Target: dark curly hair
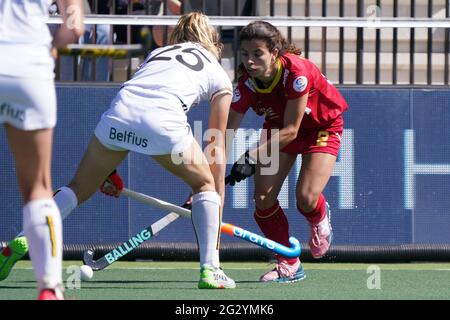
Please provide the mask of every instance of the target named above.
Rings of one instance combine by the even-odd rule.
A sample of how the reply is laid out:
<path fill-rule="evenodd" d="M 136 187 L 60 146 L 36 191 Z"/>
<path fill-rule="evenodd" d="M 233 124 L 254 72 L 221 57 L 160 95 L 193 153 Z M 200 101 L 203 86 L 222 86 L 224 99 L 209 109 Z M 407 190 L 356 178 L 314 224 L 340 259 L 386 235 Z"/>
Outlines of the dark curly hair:
<path fill-rule="evenodd" d="M 289 53 L 297 55 L 301 55 L 302 51 L 293 44 L 287 42 L 281 33 L 276 27 L 269 23 L 264 21 L 259 20 L 252 22 L 246 26 L 241 30 L 239 38 L 240 42 L 244 41 L 259 40 L 264 41 L 266 45 L 270 52 L 273 52 L 273 50 L 278 49 L 278 56 L 280 56 L 284 53 Z M 242 76 L 244 69 L 242 62 L 238 68 L 238 79 Z"/>
<path fill-rule="evenodd" d="M 264 21 L 253 21 L 242 29 L 240 33 L 240 42 L 245 40 L 249 41 L 255 39 L 261 40 L 265 42 L 268 48 L 271 52 L 275 49 L 279 49 L 279 56 L 286 52 L 298 55 L 301 55 L 301 50 L 294 45 L 290 43 L 288 43 L 281 33 L 276 27 L 269 23 Z"/>

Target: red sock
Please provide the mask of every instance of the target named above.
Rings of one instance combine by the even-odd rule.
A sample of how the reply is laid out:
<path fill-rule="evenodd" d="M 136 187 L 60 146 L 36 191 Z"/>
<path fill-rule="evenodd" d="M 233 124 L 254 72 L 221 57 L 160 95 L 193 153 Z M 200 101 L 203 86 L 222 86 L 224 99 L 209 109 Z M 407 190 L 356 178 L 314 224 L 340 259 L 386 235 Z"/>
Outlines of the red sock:
<path fill-rule="evenodd" d="M 6 257 L 11 256 L 11 250 L 8 246 L 4 248 L 1 252 L 2 255 Z"/>
<path fill-rule="evenodd" d="M 297 202 L 297 208 L 302 215 L 312 224 L 316 225 L 317 224 L 325 217 L 326 213 L 326 208 L 325 204 L 326 202 L 325 197 L 321 194 L 318 201 L 316 208 L 313 211 L 309 212 L 305 212 L 299 207 Z"/>
<path fill-rule="evenodd" d="M 288 221 L 282 209 L 279 205 L 278 201 L 270 208 L 262 210 L 256 208 L 254 215 L 255 220 L 259 226 L 264 235 L 269 239 L 284 245 L 290 248 L 289 237 L 289 226 Z M 297 257 L 293 259 L 286 259 L 289 264 L 293 264 L 297 261 Z M 277 259 L 281 257 L 276 255 Z"/>

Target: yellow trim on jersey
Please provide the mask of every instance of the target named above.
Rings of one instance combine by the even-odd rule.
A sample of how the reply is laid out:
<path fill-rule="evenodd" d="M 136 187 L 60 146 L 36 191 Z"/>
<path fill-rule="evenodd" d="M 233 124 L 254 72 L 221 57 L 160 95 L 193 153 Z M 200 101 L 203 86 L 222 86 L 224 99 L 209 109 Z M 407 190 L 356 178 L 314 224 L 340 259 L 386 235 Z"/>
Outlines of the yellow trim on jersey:
<path fill-rule="evenodd" d="M 282 72 L 282 64 L 280 59 L 278 57 L 277 62 L 277 72 L 271 84 L 268 88 L 263 89 L 258 87 L 256 82 L 252 77 L 251 79 L 254 85 L 255 89 L 258 93 L 262 93 L 266 94 L 267 93 L 271 93 L 275 86 L 277 85 L 281 78 Z"/>
<path fill-rule="evenodd" d="M 50 239 L 52 246 L 52 256 L 55 257 L 56 257 L 56 242 L 54 228 L 53 221 L 51 216 L 47 216 L 47 224 L 49 228 L 50 235 Z"/>

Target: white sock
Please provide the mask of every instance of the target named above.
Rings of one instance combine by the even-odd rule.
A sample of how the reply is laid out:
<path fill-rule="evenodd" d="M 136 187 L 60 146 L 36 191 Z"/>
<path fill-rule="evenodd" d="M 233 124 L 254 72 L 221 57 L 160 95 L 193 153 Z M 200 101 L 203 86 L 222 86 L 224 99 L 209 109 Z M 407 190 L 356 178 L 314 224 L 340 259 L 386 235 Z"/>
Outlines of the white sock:
<path fill-rule="evenodd" d="M 61 220 L 63 220 L 76 208 L 78 204 L 78 200 L 73 190 L 68 187 L 64 186 L 54 192 L 53 199 L 56 203 L 59 209 L 61 217 Z M 15 238 L 24 236 L 24 231 L 21 231 Z"/>
<path fill-rule="evenodd" d="M 76 208 L 78 204 L 78 200 L 73 190 L 66 186 L 63 186 L 54 192 L 53 198 L 56 203 L 57 204 L 61 214 L 61 219 L 63 220 Z"/>
<path fill-rule="evenodd" d="M 218 245 L 220 233 L 220 214 L 221 198 L 216 192 L 210 191 L 206 191 L 193 195 L 192 208 L 192 220 L 196 234 L 199 248 L 200 262 L 201 267 L 208 265 L 217 268 L 220 266 Z"/>
<path fill-rule="evenodd" d="M 33 265 L 39 289 L 50 288 L 55 288 L 62 285 L 62 226 L 60 213 L 55 201 L 51 199 L 39 199 L 28 202 L 23 209 L 23 229 L 28 241 L 29 248 L 29 252 Z"/>

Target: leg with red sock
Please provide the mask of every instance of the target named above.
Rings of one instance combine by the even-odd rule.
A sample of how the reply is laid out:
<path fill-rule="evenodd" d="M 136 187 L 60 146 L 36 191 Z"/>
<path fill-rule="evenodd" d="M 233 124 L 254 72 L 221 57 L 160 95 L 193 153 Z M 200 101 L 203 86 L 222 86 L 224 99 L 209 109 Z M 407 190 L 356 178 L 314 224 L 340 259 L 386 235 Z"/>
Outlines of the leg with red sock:
<path fill-rule="evenodd" d="M 257 208 L 254 214 L 254 217 L 264 235 L 268 238 L 279 243 L 289 247 L 290 245 L 289 240 L 289 226 L 288 221 L 278 201 L 273 206 L 267 209 L 261 210 Z M 272 270 L 261 276 L 260 281 L 265 282 L 294 282 L 302 280 L 306 277 L 299 258 L 286 258 L 276 254 L 277 262 L 278 260 L 276 267 Z"/>
<path fill-rule="evenodd" d="M 313 211 L 309 212 L 305 212 L 301 209 L 297 202 L 297 207 L 300 213 L 308 220 L 310 227 L 310 237 L 309 244 L 311 251 L 312 256 L 317 259 L 323 257 L 328 250 L 332 242 L 331 213 L 329 205 L 326 201 L 324 196 L 321 193 L 316 207 Z"/>

